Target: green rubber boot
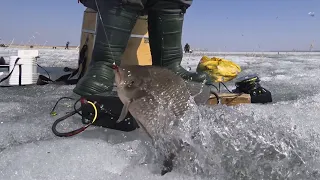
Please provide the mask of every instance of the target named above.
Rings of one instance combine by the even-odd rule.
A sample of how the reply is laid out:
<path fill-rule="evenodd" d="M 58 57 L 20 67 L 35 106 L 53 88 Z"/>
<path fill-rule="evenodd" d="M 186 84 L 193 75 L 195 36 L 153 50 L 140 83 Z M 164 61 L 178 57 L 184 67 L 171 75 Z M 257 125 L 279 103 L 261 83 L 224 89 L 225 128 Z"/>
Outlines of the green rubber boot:
<path fill-rule="evenodd" d="M 112 64 L 120 65 L 121 61 L 121 57 L 124 52 L 131 34 L 131 32 L 135 24 L 138 17 L 137 11 L 126 7 L 116 7 L 102 8 L 104 7 L 100 7 L 101 19 L 98 16 L 98 21 L 97 32 L 91 61 L 90 66 L 85 74 L 79 81 L 73 91 L 75 93 L 83 97 L 90 96 L 90 95 L 107 96 L 113 88 L 114 79 L 114 75 L 112 67 Z M 103 24 L 101 21 L 102 18 Z M 107 39 L 106 34 L 108 37 Z"/>
<path fill-rule="evenodd" d="M 183 53 L 181 41 L 182 37 L 182 30 L 184 18 L 184 13 L 172 12 L 149 11 L 148 16 L 148 20 L 149 40 L 152 57 L 152 61 L 153 65 L 157 66 L 166 67 L 182 77 L 184 79 L 202 83 L 203 82 L 211 83 L 209 76 L 205 73 L 192 73 L 183 68 L 181 64 Z"/>

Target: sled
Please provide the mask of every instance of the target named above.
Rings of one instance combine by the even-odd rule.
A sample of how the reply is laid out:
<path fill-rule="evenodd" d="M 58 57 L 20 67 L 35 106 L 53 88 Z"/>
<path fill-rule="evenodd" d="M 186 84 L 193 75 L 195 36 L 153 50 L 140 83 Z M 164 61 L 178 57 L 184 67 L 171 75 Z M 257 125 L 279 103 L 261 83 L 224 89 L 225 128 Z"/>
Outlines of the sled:
<path fill-rule="evenodd" d="M 244 93 L 240 94 L 234 93 L 218 93 L 218 95 L 220 99 L 220 103 L 223 104 L 230 106 L 232 106 L 240 104 L 246 104 L 251 103 L 251 98 L 250 94 L 246 94 Z M 218 104 L 218 101 L 215 95 L 211 95 L 208 101 L 207 100 L 207 104 L 211 105 L 215 105 Z"/>

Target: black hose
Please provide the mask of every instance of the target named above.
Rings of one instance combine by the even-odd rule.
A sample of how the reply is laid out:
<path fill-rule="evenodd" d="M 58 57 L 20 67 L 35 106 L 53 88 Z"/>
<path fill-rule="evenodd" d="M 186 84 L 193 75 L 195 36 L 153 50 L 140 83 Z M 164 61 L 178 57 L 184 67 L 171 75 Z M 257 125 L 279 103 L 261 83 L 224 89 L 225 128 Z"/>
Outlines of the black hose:
<path fill-rule="evenodd" d="M 226 89 L 229 93 L 231 93 L 233 92 L 229 90 L 225 84 L 221 82 L 221 83 Z"/>
<path fill-rule="evenodd" d="M 216 97 L 217 101 L 217 105 L 218 104 L 220 103 L 220 99 L 219 95 L 215 92 L 211 90 L 211 94 L 212 94 Z"/>
<path fill-rule="evenodd" d="M 208 85 L 213 86 L 218 92 L 218 87 L 211 83 L 207 83 L 209 84 L 205 84 Z"/>
<path fill-rule="evenodd" d="M 68 97 L 61 97 L 55 104 L 50 113 L 51 115 L 53 113 L 56 107 L 61 100 L 65 99 L 74 100 L 74 98 Z"/>
<path fill-rule="evenodd" d="M 49 79 L 51 79 L 49 72 L 44 68 L 38 64 L 37 65 L 37 66 L 44 70 L 48 76 Z"/>
<path fill-rule="evenodd" d="M 76 113 L 81 116 L 83 117 L 83 115 L 84 114 L 80 113 L 79 109 L 80 111 L 80 107 L 78 110 L 76 107 L 77 103 L 82 99 L 78 99 L 74 104 L 73 106 L 75 113 Z"/>
<path fill-rule="evenodd" d="M 72 131 L 68 132 L 66 132 L 62 133 L 57 131 L 56 127 L 59 123 L 72 116 L 77 113 L 75 112 L 77 111 L 73 111 L 60 118 L 55 121 L 52 126 L 52 131 L 56 136 L 61 137 L 69 137 L 77 134 L 83 131 L 88 127 L 92 124 L 91 123 L 87 125 Z M 81 108 L 78 108 L 80 109 L 77 109 L 78 112 Z"/>

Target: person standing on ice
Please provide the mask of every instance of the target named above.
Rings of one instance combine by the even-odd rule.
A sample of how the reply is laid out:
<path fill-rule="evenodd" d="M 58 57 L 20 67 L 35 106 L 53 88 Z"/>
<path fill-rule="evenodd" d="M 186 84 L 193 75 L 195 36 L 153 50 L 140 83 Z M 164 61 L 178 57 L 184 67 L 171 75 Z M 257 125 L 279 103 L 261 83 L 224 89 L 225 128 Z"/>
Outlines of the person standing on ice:
<path fill-rule="evenodd" d="M 187 42 L 184 47 L 185 54 L 186 53 L 190 53 L 190 46 Z"/>
<path fill-rule="evenodd" d="M 153 66 L 159 66 L 168 68 L 183 78 L 198 82 L 202 82 L 205 80 L 210 81 L 209 76 L 205 73 L 192 73 L 184 69 L 180 64 L 182 60 L 183 52 L 181 38 L 182 40 L 182 29 L 185 13 L 192 3 L 192 0 L 103 0 L 79 0 L 85 7 L 93 9 L 100 12 L 101 17 L 98 21 L 94 46 L 91 63 L 89 68 L 83 77 L 79 81 L 73 91 L 80 96 L 101 95 L 113 89 L 114 75 L 111 65 L 115 62 L 116 65 L 120 65 L 121 57 L 125 50 L 133 28 L 138 17 L 144 15 L 148 15 L 148 26 L 149 40 L 152 58 L 152 62 Z"/>
<path fill-rule="evenodd" d="M 69 49 L 69 42 L 70 44 L 69 40 L 66 44 L 65 49 Z"/>

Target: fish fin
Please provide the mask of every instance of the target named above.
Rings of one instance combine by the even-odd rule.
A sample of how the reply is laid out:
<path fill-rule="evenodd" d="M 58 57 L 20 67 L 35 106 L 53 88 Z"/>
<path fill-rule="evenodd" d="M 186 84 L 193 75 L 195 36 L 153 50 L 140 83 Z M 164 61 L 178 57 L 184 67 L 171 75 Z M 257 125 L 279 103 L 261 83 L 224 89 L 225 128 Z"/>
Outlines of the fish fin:
<path fill-rule="evenodd" d="M 135 121 L 139 124 L 140 128 L 141 126 L 142 128 L 145 132 L 151 139 L 153 144 L 154 144 L 154 140 L 150 134 L 146 129 L 140 122 L 141 121 L 137 120 Z"/>
<path fill-rule="evenodd" d="M 197 105 L 202 104 L 206 104 L 207 100 L 210 98 L 210 94 L 211 90 L 210 87 L 201 83 L 190 81 L 186 81 L 186 85 L 188 90 L 189 90 L 190 95 L 194 98 L 195 102 Z"/>
<path fill-rule="evenodd" d="M 117 121 L 115 122 L 118 123 L 119 123 L 124 120 L 128 113 L 129 107 L 131 103 L 131 100 L 125 103 L 124 104 L 120 115 Z"/>

